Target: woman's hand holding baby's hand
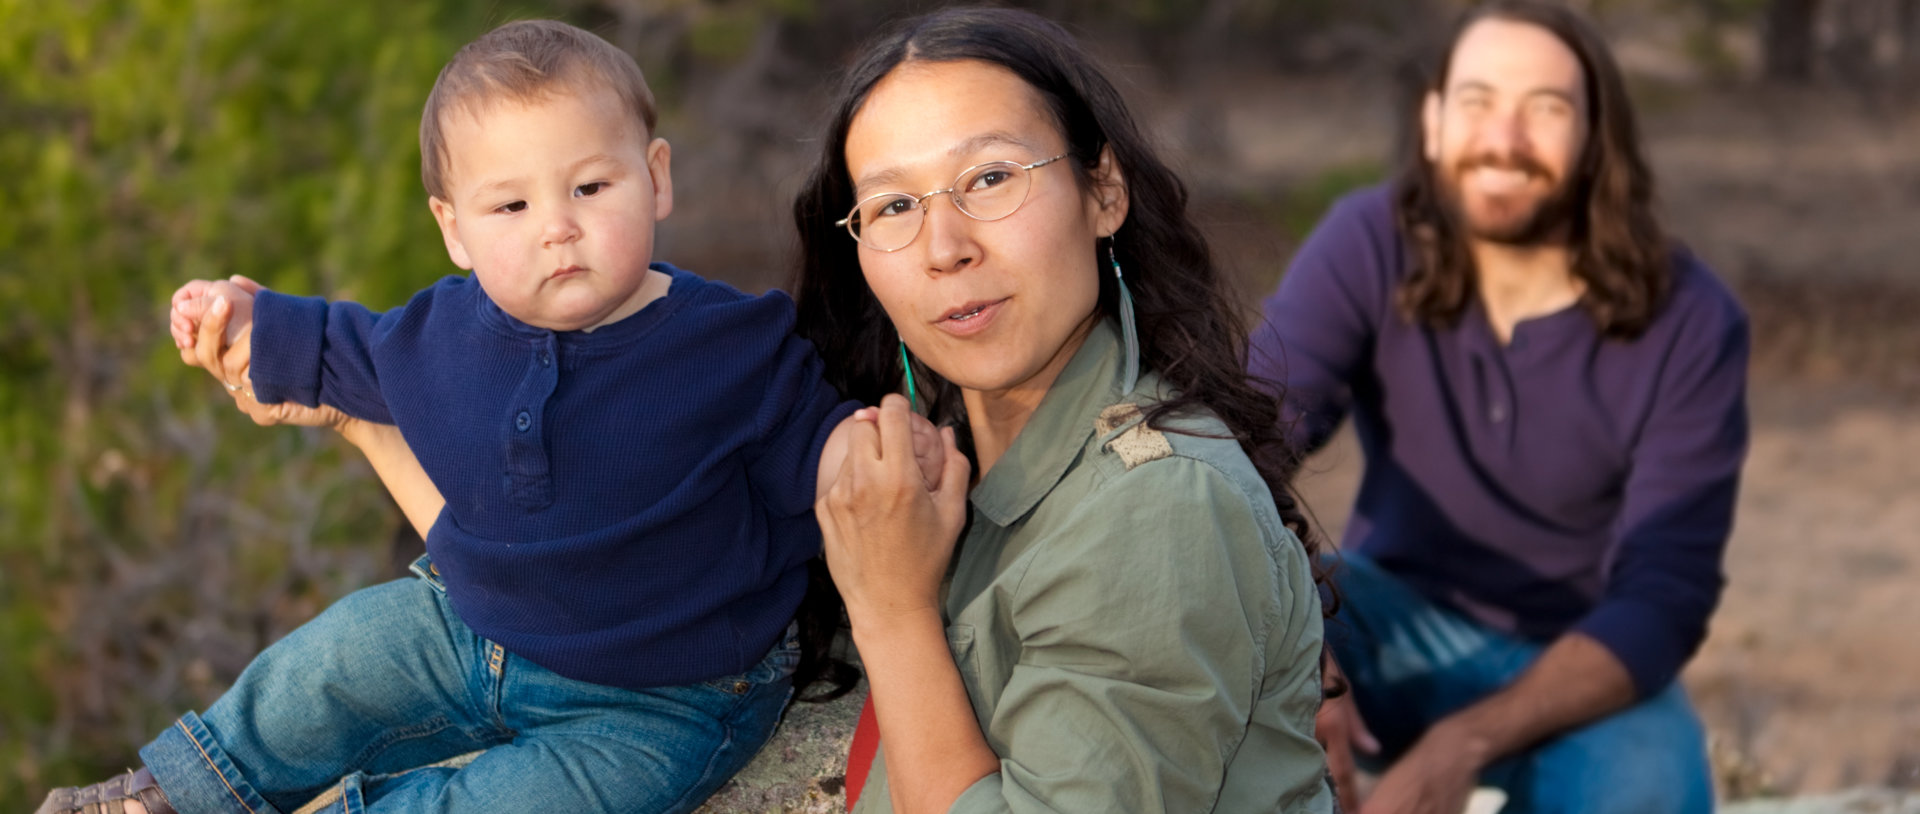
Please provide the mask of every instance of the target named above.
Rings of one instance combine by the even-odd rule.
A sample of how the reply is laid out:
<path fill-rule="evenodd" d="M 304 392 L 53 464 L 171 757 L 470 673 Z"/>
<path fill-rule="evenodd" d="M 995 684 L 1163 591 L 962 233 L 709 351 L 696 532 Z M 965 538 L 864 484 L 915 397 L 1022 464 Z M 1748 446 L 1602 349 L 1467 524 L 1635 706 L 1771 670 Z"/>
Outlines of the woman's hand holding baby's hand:
<path fill-rule="evenodd" d="M 232 391 L 244 382 L 244 375 L 250 361 L 250 344 L 253 298 L 263 287 L 244 276 L 234 275 L 226 281 L 193 280 L 176 291 L 170 300 L 169 329 L 184 363 L 208 370 Z M 217 320 L 220 328 L 209 328 Z"/>
<path fill-rule="evenodd" d="M 926 419 L 911 412 L 904 398 L 889 394 L 877 408 L 864 408 L 839 429 L 845 433 L 846 453 L 840 471 L 815 508 L 824 536 L 827 563 L 855 627 L 889 617 L 928 611 L 937 614 L 939 586 L 966 517 L 969 464 L 957 448 L 952 429 L 935 430 Z"/>
<path fill-rule="evenodd" d="M 309 407 L 293 402 L 262 404 L 253 397 L 248 373 L 250 364 L 250 325 L 236 330 L 232 325 L 236 312 L 232 299 L 223 305 L 215 297 L 244 298 L 250 318 L 251 299 L 261 288 L 260 284 L 237 274 L 228 281 L 192 281 L 175 293 L 170 327 L 185 362 L 207 370 L 224 384 L 238 409 L 261 426 L 281 425 L 329 427 L 353 439 L 351 432 L 359 422 L 330 406 Z M 183 319 L 187 330 L 182 334 Z"/>

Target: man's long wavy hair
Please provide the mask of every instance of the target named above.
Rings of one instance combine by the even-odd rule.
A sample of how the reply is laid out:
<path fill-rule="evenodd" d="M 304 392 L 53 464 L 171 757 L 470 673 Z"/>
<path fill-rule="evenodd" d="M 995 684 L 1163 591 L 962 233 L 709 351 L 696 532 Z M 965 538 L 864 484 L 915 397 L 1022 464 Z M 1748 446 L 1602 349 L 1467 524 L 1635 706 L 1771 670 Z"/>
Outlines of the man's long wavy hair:
<path fill-rule="evenodd" d="M 1589 112 L 1583 152 L 1571 176 L 1568 240 L 1573 252 L 1572 271 L 1586 285 L 1580 304 L 1605 336 L 1631 340 L 1643 333 L 1664 302 L 1671 283 L 1671 248 L 1651 211 L 1655 185 L 1640 146 L 1637 127 L 1622 76 L 1602 37 L 1581 15 L 1561 4 L 1542 0 L 1495 0 L 1463 13 L 1430 66 L 1422 95 L 1444 95 L 1452 56 L 1466 30 L 1479 21 L 1495 19 L 1531 24 L 1549 32 L 1573 52 L 1581 64 Z M 1396 184 L 1395 209 L 1397 224 L 1413 250 L 1417 261 L 1396 295 L 1400 310 L 1407 320 L 1441 330 L 1455 325 L 1476 291 L 1476 272 L 1462 223 L 1450 212 L 1440 178 L 1447 168 L 1427 162 L 1417 126 L 1414 137 L 1405 140 L 1403 167 Z"/>
<path fill-rule="evenodd" d="M 1211 412 L 1224 423 L 1268 484 L 1281 519 L 1303 542 L 1311 559 L 1316 547 L 1306 519 L 1287 483 L 1293 457 L 1283 436 L 1276 396 L 1256 388 L 1246 372 L 1248 330 L 1229 285 L 1188 212 L 1188 191 L 1144 138 L 1117 91 L 1064 28 L 1032 13 L 1010 9 L 966 8 L 947 10 L 893 24 L 870 43 L 839 85 L 819 158 L 792 206 L 799 239 L 793 290 L 798 302 L 798 332 L 815 344 L 826 364 L 828 380 L 848 397 L 869 404 L 902 389 L 903 369 L 896 331 L 862 275 L 855 241 L 836 224 L 856 203 L 844 151 L 850 126 L 872 87 L 902 63 L 977 61 L 1007 69 L 1032 87 L 1065 136 L 1077 186 L 1087 189 L 1103 148 L 1110 148 L 1130 195 L 1130 212 L 1111 245 L 1132 292 L 1143 370 L 1156 372 L 1178 395 L 1149 409 L 1146 421 L 1154 426 L 1175 413 Z M 934 423 L 954 425 L 970 449 L 960 389 L 917 362 L 913 375 Z M 817 579 L 802 619 L 810 640 L 838 616 L 838 597 L 823 579 Z M 1117 316 L 1117 285 L 1100 250 L 1098 267 L 1080 271 L 1100 277 L 1099 312 Z M 796 674 L 796 687 L 821 676 L 838 685 L 847 675 L 817 664 Z"/>

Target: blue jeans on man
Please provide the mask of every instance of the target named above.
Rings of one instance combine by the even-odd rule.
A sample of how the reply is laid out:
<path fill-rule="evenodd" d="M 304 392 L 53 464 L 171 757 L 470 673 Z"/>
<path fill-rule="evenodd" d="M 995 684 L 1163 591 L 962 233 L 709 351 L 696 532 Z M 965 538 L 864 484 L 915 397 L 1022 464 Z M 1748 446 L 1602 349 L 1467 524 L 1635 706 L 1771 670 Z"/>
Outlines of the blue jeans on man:
<path fill-rule="evenodd" d="M 792 631 L 755 667 L 743 674 L 682 686 L 630 690 L 567 679 L 525 660 L 476 635 L 456 616 L 424 558 L 413 567 L 421 579 L 404 579 L 354 592 L 262 653 L 203 715 L 187 714 L 140 753 L 179 812 L 290 812 L 323 793 L 339 792 L 324 811 L 354 814 L 363 811 L 691 811 L 752 758 L 773 730 L 788 698 L 799 650 Z M 460 768 L 432 765 L 477 751 L 479 755 Z"/>
<path fill-rule="evenodd" d="M 1361 760 L 1368 769 L 1381 770 L 1413 745 L 1430 725 L 1512 683 L 1545 649 L 1546 643 L 1502 633 L 1427 599 L 1361 554 L 1343 551 L 1333 576 L 1342 597 L 1339 613 L 1328 625 L 1327 638 L 1352 688 L 1361 717 L 1383 747 L 1378 764 Z M 1713 792 L 1702 727 L 1678 681 L 1662 691 L 1624 710 L 1544 742 L 1530 750 L 1499 761 L 1482 772 L 1481 784 L 1505 790 L 1509 798 L 1501 814 L 1694 814 L 1713 810 Z"/>

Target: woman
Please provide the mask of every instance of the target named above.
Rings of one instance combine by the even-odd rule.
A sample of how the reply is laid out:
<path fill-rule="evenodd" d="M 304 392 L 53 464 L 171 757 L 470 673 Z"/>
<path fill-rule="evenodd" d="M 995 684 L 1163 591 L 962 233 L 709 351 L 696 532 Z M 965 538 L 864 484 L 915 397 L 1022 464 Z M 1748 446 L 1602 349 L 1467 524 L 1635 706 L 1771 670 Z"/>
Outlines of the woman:
<path fill-rule="evenodd" d="M 819 162 L 794 206 L 800 234 L 800 330 L 815 342 L 842 392 L 866 403 L 898 389 L 920 395 L 935 422 L 958 421 L 976 468 L 970 484 L 956 447 L 938 489 L 925 488 L 911 457 L 906 398 L 888 394 L 853 434 L 846 469 L 818 508 L 827 556 L 869 678 L 881 747 L 857 810 L 1331 811 L 1323 757 L 1311 734 L 1320 691 L 1321 611 L 1300 516 L 1283 488 L 1287 460 L 1274 401 L 1247 382 L 1241 357 L 1246 332 L 1185 206 L 1185 191 L 1140 135 L 1118 94 L 1061 28 L 1024 11 L 975 9 L 945 11 L 894 26 L 868 47 L 841 87 Z"/>
<path fill-rule="evenodd" d="M 1302 518 L 1283 487 L 1287 458 L 1274 399 L 1252 388 L 1244 373 L 1245 326 L 1185 207 L 1185 191 L 1139 132 L 1117 93 L 1063 29 L 1024 11 L 945 11 L 893 27 L 870 45 L 841 88 L 819 163 L 794 206 L 802 243 L 798 278 L 801 324 L 845 394 L 869 403 L 842 476 L 818 508 L 830 564 L 870 681 L 881 749 L 859 800 L 859 811 L 1332 811 L 1332 795 L 1312 726 L 1320 694 L 1321 615 Z M 438 503 L 396 433 L 347 421 L 335 425 L 368 454 L 410 514 L 432 514 Z M 930 488 L 914 463 L 903 389 L 947 431 L 947 472 Z M 261 422 L 316 423 L 319 415 L 259 406 L 237 398 Z"/>

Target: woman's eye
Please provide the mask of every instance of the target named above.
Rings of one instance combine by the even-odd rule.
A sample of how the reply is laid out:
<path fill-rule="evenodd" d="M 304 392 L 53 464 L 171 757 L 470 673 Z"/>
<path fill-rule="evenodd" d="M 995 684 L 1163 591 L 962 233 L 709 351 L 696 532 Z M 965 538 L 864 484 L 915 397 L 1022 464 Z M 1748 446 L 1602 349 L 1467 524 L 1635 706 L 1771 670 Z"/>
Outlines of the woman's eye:
<path fill-rule="evenodd" d="M 501 205 L 495 209 L 496 212 L 507 213 L 515 213 L 523 211 L 528 207 L 525 201 L 514 201 Z"/>
<path fill-rule="evenodd" d="M 1007 170 L 1000 170 L 996 169 L 983 172 L 976 176 L 968 186 L 968 190 L 977 190 L 989 188 L 1004 183 L 1012 177 L 1012 173 Z"/>
<path fill-rule="evenodd" d="M 607 186 L 607 182 L 592 182 L 575 187 L 575 197 L 590 197 L 601 191 Z"/>
<path fill-rule="evenodd" d="M 914 207 L 914 201 L 905 198 L 901 198 L 886 202 L 875 210 L 875 219 L 906 214 L 912 211 Z"/>

